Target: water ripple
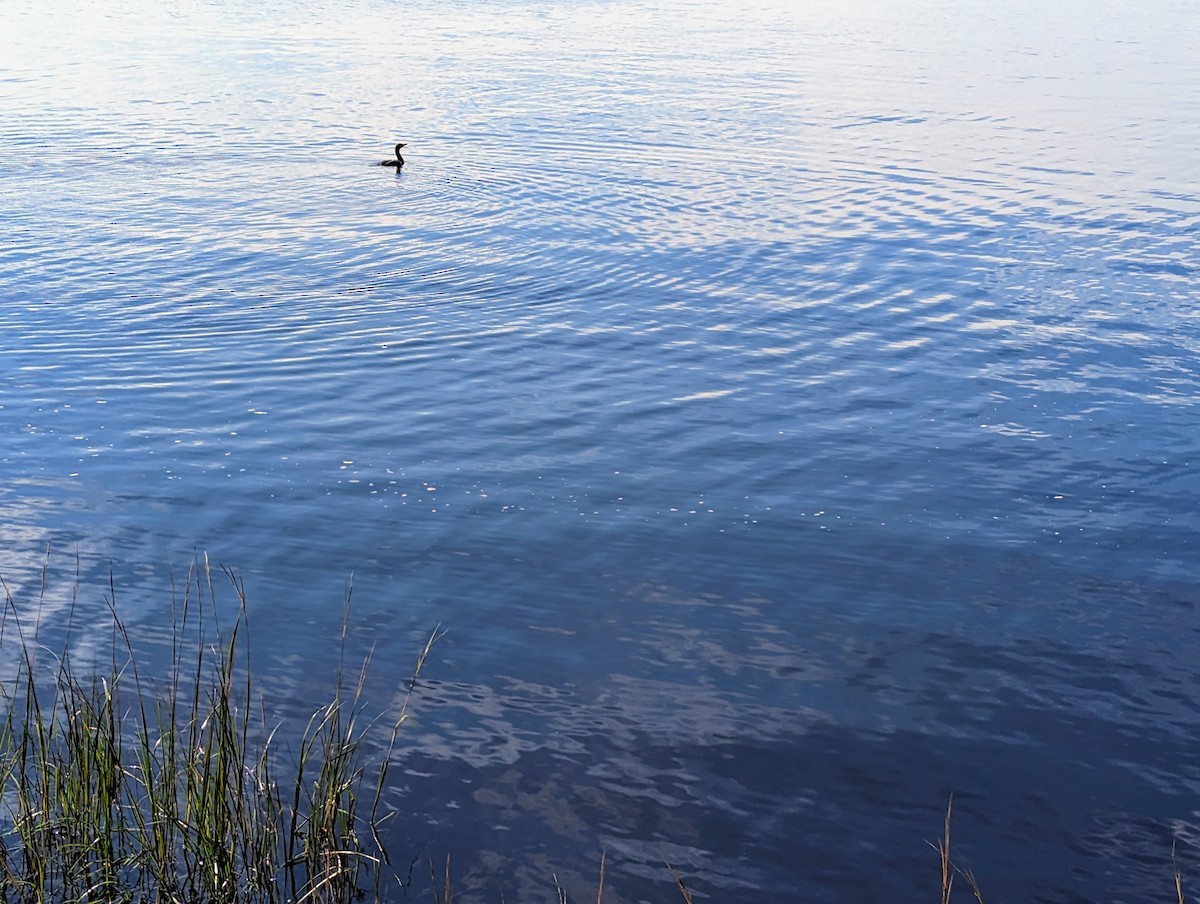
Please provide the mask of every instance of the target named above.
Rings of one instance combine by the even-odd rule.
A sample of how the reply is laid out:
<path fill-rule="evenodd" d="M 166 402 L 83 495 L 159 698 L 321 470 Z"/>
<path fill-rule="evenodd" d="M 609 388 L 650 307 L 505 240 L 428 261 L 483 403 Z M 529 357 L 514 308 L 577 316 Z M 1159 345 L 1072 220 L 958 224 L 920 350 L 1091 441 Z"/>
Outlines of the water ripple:
<path fill-rule="evenodd" d="M 528 847 L 611 852 L 631 897 L 653 898 L 664 848 L 707 890 L 750 902 L 803 886 L 817 900 L 916 898 L 907 838 L 938 822 L 946 788 L 958 787 L 975 826 L 1003 826 L 980 843 L 1001 873 L 996 892 L 1020 900 L 1063 879 L 1038 873 L 1046 846 L 1072 839 L 1060 863 L 1090 899 L 1107 900 L 1105 862 L 1153 884 L 1154 820 L 1184 807 L 1194 680 L 1195 463 L 1199 392 L 1193 147 L 1200 110 L 1183 4 L 1091 17 L 1049 8 L 1035 34 L 1024 11 L 972 1 L 949 18 L 937 3 L 734 7 L 684 0 L 570 9 L 536 4 L 497 15 L 481 6 L 353 0 L 301 5 L 284 0 L 249 9 L 189 2 L 106 11 L 16 3 L 0 73 L 0 402 L 0 499 L 8 585 L 27 600 L 46 546 L 79 550 L 85 569 L 124 568 L 135 588 L 129 623 L 153 637 L 161 618 L 146 572 L 204 547 L 249 569 L 272 682 L 298 706 L 328 652 L 318 625 L 353 569 L 387 698 L 407 675 L 409 630 L 443 621 L 455 627 L 391 792 L 420 816 L 421 844 L 483 852 L 462 886 L 490 901 L 497 877 L 519 876 L 530 897 L 549 889 Z M 396 140 L 409 142 L 401 172 L 378 167 Z M 1028 782 L 1034 773 L 1054 780 L 1050 804 Z"/>

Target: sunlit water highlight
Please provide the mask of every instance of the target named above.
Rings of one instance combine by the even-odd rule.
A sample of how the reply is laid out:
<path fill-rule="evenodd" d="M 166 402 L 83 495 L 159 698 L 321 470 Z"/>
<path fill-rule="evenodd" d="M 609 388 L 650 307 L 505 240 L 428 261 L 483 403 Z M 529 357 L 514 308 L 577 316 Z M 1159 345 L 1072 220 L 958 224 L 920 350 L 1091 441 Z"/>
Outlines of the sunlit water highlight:
<path fill-rule="evenodd" d="M 573 6 L 357 2 L 209 4 L 186 2 L 116 12 L 20 2 L 6 9 L 0 59 L 0 567 L 18 603 L 33 600 L 45 548 L 68 583 L 78 553 L 99 622 L 101 578 L 112 564 L 130 623 L 147 639 L 164 629 L 167 568 L 182 571 L 198 548 L 246 575 L 265 686 L 302 711 L 333 668 L 343 583 L 354 573 L 357 649 L 376 646 L 372 693 L 400 694 L 423 636 L 437 622 L 450 629 L 431 665 L 391 793 L 398 849 L 456 856 L 463 901 L 545 895 L 555 872 L 581 900 L 606 849 L 611 901 L 674 900 L 667 859 L 711 900 L 933 900 L 940 810 L 955 791 L 962 853 L 997 900 L 1110 901 L 1168 897 L 1172 838 L 1200 884 L 1196 584 L 1200 354 L 1195 153 L 1200 117 L 1195 4 L 866 3 L 599 2 Z M 409 142 L 402 173 L 377 167 L 397 139 Z"/>

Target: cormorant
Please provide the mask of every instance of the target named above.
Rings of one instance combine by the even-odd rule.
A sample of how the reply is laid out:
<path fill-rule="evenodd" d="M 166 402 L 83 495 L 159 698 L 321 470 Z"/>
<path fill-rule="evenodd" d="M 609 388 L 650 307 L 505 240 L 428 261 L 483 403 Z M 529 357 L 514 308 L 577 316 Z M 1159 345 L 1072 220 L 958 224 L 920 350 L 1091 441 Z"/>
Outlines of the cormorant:
<path fill-rule="evenodd" d="M 397 143 L 395 146 L 395 153 L 396 159 L 392 160 L 385 160 L 380 163 L 381 166 L 387 166 L 399 168 L 403 166 L 405 162 L 400 152 L 400 149 L 405 146 L 405 143 Z"/>

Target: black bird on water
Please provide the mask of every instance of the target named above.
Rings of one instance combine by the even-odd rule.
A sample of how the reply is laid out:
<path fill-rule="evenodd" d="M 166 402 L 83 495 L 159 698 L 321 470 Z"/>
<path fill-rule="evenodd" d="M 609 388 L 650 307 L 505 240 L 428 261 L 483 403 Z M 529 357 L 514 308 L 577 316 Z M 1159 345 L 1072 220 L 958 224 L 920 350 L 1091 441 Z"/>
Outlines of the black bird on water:
<path fill-rule="evenodd" d="M 395 153 L 396 159 L 392 160 L 385 160 L 380 163 L 380 166 L 401 168 L 405 162 L 400 152 L 401 148 L 405 146 L 405 143 L 397 143 L 395 146 Z"/>

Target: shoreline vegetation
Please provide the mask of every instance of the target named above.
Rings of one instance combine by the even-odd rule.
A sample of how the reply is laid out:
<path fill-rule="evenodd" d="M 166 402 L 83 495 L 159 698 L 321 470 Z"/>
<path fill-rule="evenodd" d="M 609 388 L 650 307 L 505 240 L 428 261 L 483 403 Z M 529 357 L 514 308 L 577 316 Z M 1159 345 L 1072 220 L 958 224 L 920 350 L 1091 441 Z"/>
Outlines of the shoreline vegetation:
<path fill-rule="evenodd" d="M 173 595 L 170 663 L 165 676 L 141 674 L 134 644 L 117 612 L 111 578 L 107 602 L 111 633 L 110 657 L 100 669 L 76 666 L 71 653 L 76 599 L 73 592 L 66 633 L 57 655 L 39 640 L 39 625 L 24 626 L 6 583 L 0 646 L 16 669 L 0 688 L 0 902 L 241 902 L 259 904 L 382 900 L 390 862 L 378 831 L 388 817 L 379 811 L 389 762 L 419 674 L 440 630 L 433 631 L 420 653 L 399 711 L 388 725 L 368 717 L 362 695 L 369 655 L 354 675 L 343 672 L 349 591 L 343 616 L 342 650 L 329 701 L 314 709 L 288 756 L 255 691 L 246 636 L 245 585 L 230 568 L 220 568 L 238 596 L 238 617 L 226 635 L 216 630 L 214 569 L 206 558 L 190 568 L 182 593 Z M 386 738 L 365 755 L 367 733 Z M 45 600 L 45 567 L 37 610 Z"/>
<path fill-rule="evenodd" d="M 206 556 L 190 567 L 181 594 L 173 588 L 170 656 L 166 676 L 141 674 L 134 645 L 117 611 L 112 578 L 105 598 L 111 634 L 108 660 L 99 668 L 76 665 L 71 654 L 78 576 L 59 653 L 41 641 L 39 619 L 28 629 L 1 574 L 5 610 L 0 620 L 0 650 L 6 670 L 0 684 L 0 904 L 77 902 L 191 904 L 325 904 L 393 900 L 392 889 L 409 894 L 415 860 L 403 870 L 394 867 L 379 831 L 394 813 L 381 813 L 388 766 L 426 659 L 444 631 L 436 627 L 422 646 L 397 713 L 389 720 L 369 715 L 362 695 L 370 654 L 349 677 L 344 668 L 351 588 L 345 593 L 340 651 L 329 702 L 316 707 L 286 753 L 255 689 L 246 637 L 247 605 L 244 583 L 231 568 L 218 567 L 237 597 L 237 617 L 226 635 L 216 629 L 214 569 Z M 951 797 L 936 849 L 941 867 L 941 904 L 950 904 L 956 878 L 964 881 L 974 902 L 986 903 L 975 874 L 951 859 Z M 450 856 L 442 867 L 427 863 L 434 904 L 454 904 Z M 678 870 L 664 863 L 684 903 L 694 904 L 693 893 Z M 604 898 L 606 856 L 601 852 L 596 904 Z M 1176 904 L 1186 904 L 1180 870 L 1173 866 Z M 48 563 L 43 566 L 37 609 L 40 617 L 46 592 Z M 556 901 L 568 904 L 568 896 L 555 879 Z"/>

